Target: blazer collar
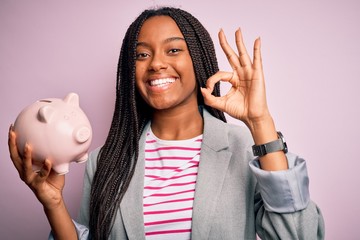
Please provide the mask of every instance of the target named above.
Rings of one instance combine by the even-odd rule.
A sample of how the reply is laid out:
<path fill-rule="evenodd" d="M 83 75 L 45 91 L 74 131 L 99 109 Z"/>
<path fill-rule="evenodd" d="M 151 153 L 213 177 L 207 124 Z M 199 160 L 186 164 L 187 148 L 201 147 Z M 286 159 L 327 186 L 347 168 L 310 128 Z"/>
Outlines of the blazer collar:
<path fill-rule="evenodd" d="M 219 151 L 228 147 L 229 144 L 228 139 L 227 129 L 224 122 L 214 117 L 205 109 L 203 109 L 204 126 L 203 139 L 203 144 L 207 146 L 215 151 Z"/>
<path fill-rule="evenodd" d="M 192 239 L 207 239 L 209 235 L 211 224 L 226 174 L 228 166 L 231 156 L 231 152 L 227 151 L 228 144 L 227 129 L 222 121 L 215 118 L 208 112 L 204 108 L 203 112 L 204 124 L 203 140 L 202 144 L 200 162 L 195 192 L 195 199 L 193 207 L 192 234 Z M 144 129 L 140 140 L 139 155 L 134 175 L 127 191 L 123 198 L 120 208 L 125 228 L 129 239 L 145 239 L 143 211 L 143 197 L 144 175 L 144 153 L 146 134 L 151 126 L 149 122 Z"/>

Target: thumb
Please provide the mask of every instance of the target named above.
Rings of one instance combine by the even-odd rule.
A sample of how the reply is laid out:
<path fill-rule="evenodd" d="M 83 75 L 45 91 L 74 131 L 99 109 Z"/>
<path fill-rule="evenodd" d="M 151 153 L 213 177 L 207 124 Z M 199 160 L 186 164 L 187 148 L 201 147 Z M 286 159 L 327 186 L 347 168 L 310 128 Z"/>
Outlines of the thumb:
<path fill-rule="evenodd" d="M 42 179 L 46 179 L 49 175 L 51 171 L 52 165 L 51 161 L 49 159 L 45 159 L 45 160 L 42 167 L 38 173 L 38 176 Z"/>

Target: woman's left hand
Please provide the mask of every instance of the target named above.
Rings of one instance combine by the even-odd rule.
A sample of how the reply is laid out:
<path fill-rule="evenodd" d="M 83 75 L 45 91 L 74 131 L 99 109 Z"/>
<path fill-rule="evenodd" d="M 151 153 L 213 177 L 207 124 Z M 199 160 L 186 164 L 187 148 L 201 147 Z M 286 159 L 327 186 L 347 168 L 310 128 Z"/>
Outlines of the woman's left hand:
<path fill-rule="evenodd" d="M 219 71 L 207 80 L 206 88 L 201 88 L 205 103 L 206 104 L 219 110 L 225 112 L 231 116 L 242 121 L 252 130 L 254 124 L 255 125 L 271 118 L 267 105 L 265 90 L 265 85 L 262 64 L 260 46 L 260 38 L 256 39 L 254 44 L 253 61 L 248 54 L 243 41 L 241 30 L 239 28 L 235 33 L 238 54 L 229 45 L 222 29 L 219 33 L 219 38 L 220 44 L 234 72 L 229 72 Z M 216 97 L 211 94 L 214 86 L 218 81 L 226 81 L 231 83 L 232 87 L 226 95 L 220 97 Z"/>
<path fill-rule="evenodd" d="M 277 135 L 275 125 L 269 112 L 266 99 L 264 75 L 263 72 L 260 47 L 260 37 L 255 40 L 252 61 L 250 58 L 245 47 L 240 29 L 235 32 L 236 43 L 238 54 L 230 47 L 222 30 L 219 33 L 220 44 L 234 72 L 225 72 L 219 71 L 208 79 L 206 84 L 206 88 L 201 88 L 205 103 L 206 104 L 219 110 L 225 112 L 231 116 L 244 122 L 249 127 L 256 145 L 263 144 L 278 139 Z M 260 157 L 260 164 L 262 169 L 271 171 L 284 170 L 288 168 L 286 157 L 282 151 L 277 151 Z M 220 81 L 228 81 L 232 86 L 228 93 L 224 96 L 216 97 L 211 94 L 215 84 Z"/>

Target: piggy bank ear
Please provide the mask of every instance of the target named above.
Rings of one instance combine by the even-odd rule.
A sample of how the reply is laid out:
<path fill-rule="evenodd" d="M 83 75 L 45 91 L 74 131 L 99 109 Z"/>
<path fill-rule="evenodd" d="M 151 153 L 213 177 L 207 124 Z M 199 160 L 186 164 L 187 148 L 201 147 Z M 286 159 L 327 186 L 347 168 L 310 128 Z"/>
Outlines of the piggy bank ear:
<path fill-rule="evenodd" d="M 64 98 L 64 102 L 65 102 L 73 106 L 78 107 L 79 105 L 79 96 L 75 93 L 70 93 Z"/>
<path fill-rule="evenodd" d="M 40 121 L 46 123 L 50 123 L 53 116 L 55 112 L 55 109 L 52 107 L 48 105 L 41 107 L 38 112 L 38 117 Z"/>

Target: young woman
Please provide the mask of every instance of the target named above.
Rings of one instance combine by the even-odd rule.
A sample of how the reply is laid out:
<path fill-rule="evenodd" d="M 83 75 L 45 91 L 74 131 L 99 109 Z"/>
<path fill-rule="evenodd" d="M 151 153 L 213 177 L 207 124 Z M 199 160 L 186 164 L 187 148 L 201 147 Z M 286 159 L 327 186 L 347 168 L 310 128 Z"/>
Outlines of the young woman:
<path fill-rule="evenodd" d="M 280 132 L 276 128 L 267 106 L 260 50 L 260 39 L 256 39 L 254 44 L 253 59 L 249 57 L 243 42 L 240 29 L 236 31 L 237 53 L 230 47 L 222 30 L 218 33 L 220 44 L 233 70 L 229 72 L 219 71 L 212 41 L 208 33 L 195 17 L 183 10 L 174 8 L 162 8 L 154 10 L 145 10 L 130 26 L 124 39 L 119 59 L 116 104 L 112 123 L 106 143 L 90 155 L 84 179 L 84 192 L 79 219 L 75 222 L 70 217 L 62 197 L 62 190 L 64 186 L 64 176 L 58 176 L 51 169 L 51 162 L 46 160 L 41 171 L 36 173 L 31 170 L 31 148 L 26 146 L 24 157 L 19 156 L 15 143 L 16 136 L 11 128 L 9 134 L 9 147 L 12 159 L 22 179 L 33 191 L 43 206 L 56 239 L 98 239 L 256 239 L 256 233 L 263 239 L 322 239 L 324 235 L 323 219 L 317 206 L 309 199 L 308 180 L 305 161 L 294 154 L 287 153 L 287 147 Z M 247 128 L 225 123 L 224 112 L 246 124 Z M 219 86 L 220 81 L 228 82 L 233 86 L 226 95 L 220 97 Z"/>

